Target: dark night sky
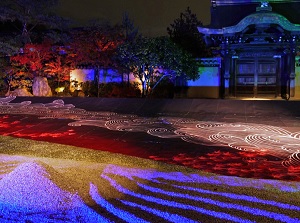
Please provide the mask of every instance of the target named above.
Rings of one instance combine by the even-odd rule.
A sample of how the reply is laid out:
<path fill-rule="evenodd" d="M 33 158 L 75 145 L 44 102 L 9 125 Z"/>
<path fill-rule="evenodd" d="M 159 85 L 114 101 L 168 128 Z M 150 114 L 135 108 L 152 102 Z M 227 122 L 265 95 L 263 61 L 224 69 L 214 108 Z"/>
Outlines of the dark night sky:
<path fill-rule="evenodd" d="M 77 21 L 79 25 L 83 25 L 90 19 L 94 19 L 96 18 L 109 20 L 112 24 L 121 23 L 123 12 L 128 12 L 129 16 L 134 22 L 135 26 L 139 27 L 139 30 L 145 35 L 157 36 L 158 35 L 167 35 L 166 28 L 177 18 L 179 18 L 180 12 L 183 12 L 189 6 L 193 13 L 195 13 L 200 21 L 205 25 L 210 24 L 210 0 L 60 0 L 58 11 L 60 15 L 68 17 Z"/>

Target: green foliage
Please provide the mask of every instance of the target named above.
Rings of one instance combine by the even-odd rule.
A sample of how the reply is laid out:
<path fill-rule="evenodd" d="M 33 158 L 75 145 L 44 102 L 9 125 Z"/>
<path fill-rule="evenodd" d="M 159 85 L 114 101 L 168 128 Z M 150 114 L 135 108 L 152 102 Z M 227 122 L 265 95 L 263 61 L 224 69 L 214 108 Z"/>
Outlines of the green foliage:
<path fill-rule="evenodd" d="M 4 96 L 7 92 L 8 90 L 8 85 L 4 78 L 0 77 L 0 96 Z"/>
<path fill-rule="evenodd" d="M 28 71 L 24 65 L 12 62 L 11 62 L 9 57 L 1 57 L 0 62 L 0 77 L 2 84 L 6 91 L 14 90 L 18 88 L 25 88 L 29 90 L 29 92 L 32 86 L 32 76 Z"/>
<path fill-rule="evenodd" d="M 27 73 L 26 69 L 22 66 L 18 67 L 14 67 L 9 71 L 11 72 L 7 72 L 3 78 L 5 79 L 8 85 L 8 90 L 14 90 L 18 88 L 25 88 L 29 91 L 30 91 L 32 86 L 33 80 L 32 76 L 28 71 Z"/>
<path fill-rule="evenodd" d="M 99 84 L 99 97 L 110 97 L 119 98 L 124 97 L 122 98 L 135 97 L 139 97 L 140 95 L 140 91 L 138 87 L 138 84 L 134 83 L 127 85 L 123 83 L 120 83 L 111 82 L 107 83 L 103 83 Z M 82 84 L 82 90 L 85 94 L 87 96 L 92 97 L 96 97 L 98 96 L 98 92 L 97 83 L 94 81 L 87 81 Z"/>
<path fill-rule="evenodd" d="M 159 37 L 155 39 L 155 47 L 154 51 L 158 58 L 158 65 L 164 69 L 164 73 L 172 74 L 172 77 L 180 76 L 184 75 L 188 79 L 198 79 L 198 65 L 190 53 L 182 49 L 169 38 L 165 37 Z"/>
<path fill-rule="evenodd" d="M 158 37 L 152 38 L 140 37 L 132 43 L 128 42 L 121 45 L 118 49 L 118 60 L 121 65 L 131 71 L 140 81 L 142 85 L 142 97 L 147 96 L 151 85 L 154 85 L 154 76 L 156 76 L 172 78 L 183 75 L 190 79 L 194 79 L 198 77 L 198 68 L 197 63 L 190 54 L 183 50 L 175 44 L 167 37 Z"/>
<path fill-rule="evenodd" d="M 196 14 L 193 14 L 189 7 L 185 11 L 180 14 L 180 17 L 174 20 L 173 24 L 170 24 L 170 27 L 167 28 L 167 31 L 172 41 L 173 41 L 187 51 L 192 54 L 192 56 L 196 58 L 212 56 L 210 50 L 206 47 L 202 34 L 199 33 L 197 27 L 203 25 L 201 21 L 198 20 Z"/>

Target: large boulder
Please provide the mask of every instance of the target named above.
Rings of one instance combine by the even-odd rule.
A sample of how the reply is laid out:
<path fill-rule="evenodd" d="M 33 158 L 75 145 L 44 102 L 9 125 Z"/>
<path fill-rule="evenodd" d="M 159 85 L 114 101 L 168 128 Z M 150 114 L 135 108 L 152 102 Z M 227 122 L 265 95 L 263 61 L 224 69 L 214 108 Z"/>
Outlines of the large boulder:
<path fill-rule="evenodd" d="M 32 89 L 34 97 L 35 96 L 52 96 L 52 92 L 50 86 L 49 86 L 47 78 L 43 77 L 35 77 L 33 81 Z"/>

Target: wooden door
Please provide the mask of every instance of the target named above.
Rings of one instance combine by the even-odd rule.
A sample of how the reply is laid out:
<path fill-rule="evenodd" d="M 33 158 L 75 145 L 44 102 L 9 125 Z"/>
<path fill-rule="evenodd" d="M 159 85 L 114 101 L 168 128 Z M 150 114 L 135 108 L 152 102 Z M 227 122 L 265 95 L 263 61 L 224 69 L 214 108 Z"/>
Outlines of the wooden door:
<path fill-rule="evenodd" d="M 236 61 L 235 78 L 235 96 L 240 97 L 269 97 L 276 96 L 277 76 L 277 64 L 275 59 L 271 58 L 272 59 L 264 58 L 252 58 L 248 59 L 240 59 Z"/>

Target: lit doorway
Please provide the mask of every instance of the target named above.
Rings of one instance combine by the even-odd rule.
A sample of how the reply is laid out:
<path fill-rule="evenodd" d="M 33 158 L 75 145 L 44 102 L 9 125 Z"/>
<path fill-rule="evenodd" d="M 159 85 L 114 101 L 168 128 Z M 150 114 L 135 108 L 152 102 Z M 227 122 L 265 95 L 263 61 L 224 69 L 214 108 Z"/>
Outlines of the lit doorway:
<path fill-rule="evenodd" d="M 278 76 L 277 74 L 278 68 L 276 59 L 271 58 L 252 58 L 248 59 L 239 59 L 236 61 L 235 72 L 235 97 L 276 97 L 277 95 Z"/>

